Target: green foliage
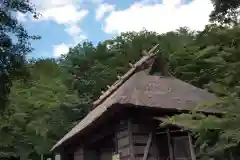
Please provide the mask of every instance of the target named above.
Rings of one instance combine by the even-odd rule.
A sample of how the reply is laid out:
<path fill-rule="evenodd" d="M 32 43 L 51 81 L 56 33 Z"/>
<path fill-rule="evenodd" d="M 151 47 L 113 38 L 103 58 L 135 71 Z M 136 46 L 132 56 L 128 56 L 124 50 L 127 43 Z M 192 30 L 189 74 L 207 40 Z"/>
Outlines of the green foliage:
<path fill-rule="evenodd" d="M 77 118 L 81 118 L 82 114 L 82 110 L 78 107 L 79 101 L 74 91 L 70 90 L 62 83 L 61 76 L 62 73 L 59 65 L 54 60 L 50 60 L 39 60 L 29 65 L 30 75 L 31 79 L 27 81 L 20 80 L 14 81 L 13 87 L 11 89 L 10 98 L 10 103 L 4 112 L 3 116 L 0 117 L 0 157 L 18 157 L 25 159 L 32 154 L 44 154 L 48 153 L 53 144 L 71 127 Z"/>
<path fill-rule="evenodd" d="M 141 53 L 143 49 L 147 50 L 151 48 L 157 41 L 157 37 L 156 33 L 148 32 L 144 30 L 143 32 L 137 33 L 134 32 L 124 33 L 119 36 L 115 37 L 114 39 L 105 41 L 99 44 L 95 47 L 89 42 L 85 42 L 74 47 L 70 49 L 69 53 L 65 56 L 60 59 L 60 65 L 70 73 L 67 77 L 66 82 L 70 87 L 71 85 L 77 90 L 79 98 L 88 97 L 90 98 L 85 103 L 89 105 L 92 101 L 97 99 L 100 95 L 102 90 L 106 90 L 107 85 L 112 84 L 116 79 L 118 74 L 121 75 L 125 73 L 129 68 L 129 62 L 133 63 L 138 60 L 142 56 Z"/>
<path fill-rule="evenodd" d="M 29 36 L 28 34 L 22 25 L 15 17 L 16 12 L 26 13 L 30 13 L 36 15 L 33 5 L 27 0 L 2 0 L 0 3 L 0 61 L 0 98 L 1 104 L 0 109 L 4 109 L 7 104 L 7 99 L 10 89 L 13 80 L 26 75 L 25 60 L 25 55 L 31 51 L 32 49 L 29 43 L 29 39 L 36 39 L 40 37 L 34 36 Z"/>
<path fill-rule="evenodd" d="M 216 21 L 222 23 L 232 24 L 236 25 L 238 22 L 239 11 L 238 9 L 240 6 L 240 1 L 238 0 L 211 0 L 214 6 L 214 12 L 213 10 L 210 16 L 210 20 L 212 21 Z"/>
<path fill-rule="evenodd" d="M 39 159 L 41 154 L 48 154 L 51 146 L 58 140 L 74 125 L 86 115 L 92 108 L 92 102 L 100 96 L 101 92 L 116 80 L 117 76 L 125 73 L 129 68 L 129 62 L 133 63 L 141 58 L 143 50 L 148 50 L 157 43 L 161 49 L 161 55 L 166 61 L 172 75 L 178 78 L 201 88 L 205 88 L 222 98 L 217 102 L 208 102 L 197 107 L 211 107 L 224 113 L 222 116 L 206 115 L 198 113 L 194 110 L 188 114 L 177 115 L 169 118 L 171 123 L 176 123 L 192 130 L 196 140 L 196 144 L 200 158 L 205 159 L 212 157 L 219 159 L 237 158 L 238 154 L 240 135 L 240 129 L 238 125 L 240 121 L 239 99 L 240 93 L 240 37 L 239 25 L 221 26 L 215 24 L 207 25 L 203 31 L 199 32 L 191 31 L 187 28 L 179 28 L 178 30 L 162 34 L 147 31 L 123 33 L 109 40 L 101 42 L 95 46 L 90 42 L 86 41 L 70 49 L 69 53 L 63 56 L 59 60 L 51 59 L 30 60 L 28 64 L 25 59 L 25 55 L 32 50 L 28 40 L 39 38 L 34 36 L 29 36 L 22 26 L 13 16 L 16 12 L 31 13 L 37 18 L 37 14 L 32 4 L 27 0 L 2 0 L 0 11 L 0 92 L 0 101 L 2 109 L 0 119 L 0 159 Z M 222 23 L 236 23 L 233 14 L 239 6 L 239 1 L 223 1 L 213 0 L 215 9 L 211 15 L 212 21 L 218 21 Z M 7 102 L 8 94 L 10 100 Z"/>
<path fill-rule="evenodd" d="M 69 54 L 62 58 L 62 66 L 68 69 L 72 74 L 72 81 L 75 88 L 78 92 L 79 97 L 89 96 L 91 101 L 97 99 L 101 90 L 105 90 L 107 85 L 115 81 L 117 74 L 124 74 L 129 67 L 128 62 L 133 62 L 140 58 L 142 50 L 147 50 L 154 44 L 159 43 L 163 57 L 167 59 L 170 67 L 170 71 L 174 76 L 201 88 L 206 88 L 218 95 L 226 97 L 223 101 L 217 103 L 223 109 L 230 104 L 229 98 L 231 94 L 235 92 L 235 98 L 230 98 L 233 100 L 237 99 L 239 95 L 235 91 L 236 86 L 239 86 L 240 78 L 238 67 L 240 59 L 239 54 L 239 37 L 238 39 L 239 30 L 238 26 L 230 28 L 216 25 L 207 25 L 203 32 L 194 32 L 190 31 L 186 28 L 181 28 L 177 31 L 159 35 L 155 33 L 144 31 L 137 33 L 132 32 L 123 34 L 111 40 L 108 40 L 95 47 L 89 42 L 75 47 L 70 50 Z M 240 114 L 233 108 L 238 106 L 235 102 L 226 113 L 226 115 L 220 119 L 215 116 L 206 116 L 195 113 L 172 117 L 186 120 L 182 125 L 193 130 L 197 139 L 196 144 L 200 149 L 199 154 L 203 159 L 208 156 L 223 157 L 232 152 L 238 144 L 237 137 L 239 133 L 233 130 L 238 130 L 237 124 L 236 126 L 230 124 L 234 122 L 236 124 L 240 120 L 234 117 Z M 229 139 L 225 138 L 232 133 L 236 134 Z M 179 119 L 175 122 L 181 122 Z"/>
<path fill-rule="evenodd" d="M 48 153 L 49 148 L 92 108 L 91 103 L 100 96 L 102 90 L 106 90 L 108 85 L 113 83 L 118 75 L 124 74 L 129 68 L 129 62 L 133 63 L 140 59 L 142 50 L 148 50 L 156 43 L 160 44 L 161 52 L 162 56 L 166 59 L 172 74 L 176 77 L 202 88 L 206 88 L 220 96 L 225 96 L 235 92 L 236 86 L 239 86 L 239 52 L 239 39 L 236 35 L 240 34 L 238 27 L 230 28 L 213 25 L 208 25 L 203 32 L 193 32 L 185 28 L 180 28 L 179 30 L 159 35 L 155 33 L 144 30 L 138 33 L 132 32 L 122 34 L 112 39 L 99 43 L 96 47 L 90 42 L 85 42 L 70 49 L 69 53 L 60 58 L 60 60 L 48 59 L 33 60 L 26 66 L 30 72 L 28 81 L 19 80 L 14 82 L 10 96 L 10 104 L 0 121 L 1 134 L 6 135 L 2 141 L 1 146 L 3 151 L 0 155 L 4 155 L 20 157 L 29 157 L 45 153 Z M 197 139 L 196 144 L 200 149 L 199 153 L 202 157 L 206 155 L 213 155 L 218 151 L 224 151 L 233 148 L 233 143 L 236 147 L 239 141 L 234 141 L 238 135 L 232 137 L 232 141 L 226 142 L 225 135 L 229 135 L 234 129 L 238 129 L 236 125 L 230 125 L 230 120 L 238 122 L 238 119 L 232 118 L 238 114 L 238 111 L 231 115 L 232 110 L 227 110 L 227 117 L 220 118 L 213 116 L 206 116 L 194 113 L 172 118 L 179 118 L 184 117 L 185 123 L 182 125 L 193 130 Z M 224 99 L 219 106 L 227 106 L 229 99 Z M 22 139 L 21 144 L 16 140 Z M 223 144 L 228 146 L 221 147 Z M 25 153 L 23 156 L 19 153 Z M 73 90 L 77 91 L 76 95 Z M 216 150 L 212 149 L 217 146 Z"/>
<path fill-rule="evenodd" d="M 199 151 L 199 156 L 204 159 L 208 158 L 212 156 L 218 159 L 229 159 L 229 157 L 239 158 L 239 154 L 235 151 L 239 149 L 240 136 L 239 127 L 240 118 L 239 102 L 240 94 L 239 90 L 240 80 L 239 64 L 240 64 L 239 48 L 240 40 L 235 36 L 239 34 L 239 27 L 227 28 L 220 27 L 213 25 L 215 26 L 209 26 L 200 34 L 196 40 L 199 43 L 193 44 L 200 46 L 195 46 L 196 50 L 193 54 L 191 61 L 193 61 L 194 65 L 190 64 L 182 65 L 175 70 L 178 76 L 185 80 L 190 80 L 190 82 L 200 87 L 207 87 L 212 92 L 221 97 L 220 101 L 202 105 L 199 107 L 207 107 L 223 113 L 221 117 L 215 116 L 209 116 L 198 114 L 194 111 L 188 114 L 177 115 L 169 119 L 171 122 L 176 123 L 192 130 L 196 138 L 196 144 L 200 150 Z M 211 39 L 211 41 L 206 41 L 203 39 Z M 206 36 L 202 36 L 203 32 Z"/>

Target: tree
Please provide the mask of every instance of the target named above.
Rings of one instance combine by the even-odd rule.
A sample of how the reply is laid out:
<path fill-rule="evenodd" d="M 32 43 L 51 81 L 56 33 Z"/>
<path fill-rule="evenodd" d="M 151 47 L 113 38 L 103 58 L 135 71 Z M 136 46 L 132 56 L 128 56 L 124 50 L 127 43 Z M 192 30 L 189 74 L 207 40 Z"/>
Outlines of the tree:
<path fill-rule="evenodd" d="M 21 77 L 26 74 L 26 69 L 24 65 L 26 61 L 24 56 L 32 50 L 28 39 L 36 39 L 40 37 L 36 36 L 29 36 L 27 32 L 22 25 L 16 18 L 15 15 L 19 12 L 24 14 L 27 13 L 32 13 L 36 18 L 37 14 L 33 5 L 27 0 L 2 0 L 0 3 L 0 18 L 1 16 L 0 23 L 0 97 L 1 109 L 5 108 L 7 104 L 8 95 L 10 91 L 10 88 L 14 79 Z"/>
<path fill-rule="evenodd" d="M 210 20 L 212 21 L 216 21 L 221 23 L 234 24 L 236 25 L 239 21 L 238 20 L 239 13 L 240 1 L 238 0 L 212 0 L 213 6 L 214 4 L 214 9 L 211 14 L 210 16 Z"/>
<path fill-rule="evenodd" d="M 125 73 L 129 68 L 129 62 L 133 63 L 138 60 L 141 56 L 143 50 L 149 50 L 153 45 L 157 43 L 158 38 L 156 33 L 144 30 L 138 33 L 132 32 L 123 33 L 111 40 L 107 40 L 98 44 L 95 48 L 91 42 L 86 42 L 79 44 L 73 48 L 71 48 L 68 54 L 62 57 L 60 64 L 63 68 L 67 70 L 68 74 L 68 80 L 66 80 L 69 84 L 73 84 L 73 87 L 77 90 L 79 98 L 85 99 L 86 108 L 91 109 L 92 107 L 90 104 L 100 96 L 101 92 L 107 89 L 107 85 L 112 84 L 116 79 L 118 74 L 121 75 Z"/>
<path fill-rule="evenodd" d="M 238 68 L 240 67 L 240 58 L 239 54 L 240 42 L 238 36 L 240 34 L 238 25 L 230 28 L 214 25 L 208 25 L 204 31 L 198 34 L 193 45 L 195 49 L 185 54 L 177 53 L 173 56 L 177 58 L 177 62 L 181 62 L 180 67 L 176 67 L 174 70 L 178 77 L 195 85 L 202 88 L 206 88 L 220 97 L 220 100 L 215 102 L 206 102 L 196 107 L 211 107 L 216 110 L 220 111 L 224 114 L 222 116 L 210 115 L 209 116 L 198 113 L 194 110 L 188 114 L 183 114 L 174 116 L 169 119 L 172 123 L 176 123 L 189 129 L 192 130 L 196 139 L 196 145 L 199 150 L 199 156 L 203 159 L 207 159 L 210 157 L 214 157 L 217 159 L 229 159 L 234 158 L 238 159 L 240 155 L 238 152 L 240 145 L 240 130 L 239 125 L 240 119 L 239 104 L 240 92 L 239 88 L 240 84 L 240 73 Z M 183 61 L 182 55 L 190 58 L 189 61 Z"/>
<path fill-rule="evenodd" d="M 74 125 L 76 121 L 84 116 L 83 111 L 79 105 L 81 104 L 73 90 L 67 88 L 63 83 L 61 79 L 64 74 L 59 66 L 54 59 L 46 59 L 44 60 L 40 60 L 34 61 L 26 66 L 29 68 L 30 73 L 28 81 L 19 80 L 15 80 L 11 89 L 9 100 L 9 106 L 4 110 L 3 114 L 0 118 L 0 159 L 7 158 L 7 159 L 14 158 L 26 159 L 30 158 L 34 159 L 39 158 L 41 154 L 47 154 L 54 143 Z"/>

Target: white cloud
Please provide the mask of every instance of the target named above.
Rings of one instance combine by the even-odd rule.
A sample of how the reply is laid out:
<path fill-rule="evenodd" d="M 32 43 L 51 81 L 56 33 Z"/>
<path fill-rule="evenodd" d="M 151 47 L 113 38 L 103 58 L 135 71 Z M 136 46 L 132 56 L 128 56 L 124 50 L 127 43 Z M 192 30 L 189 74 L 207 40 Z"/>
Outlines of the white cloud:
<path fill-rule="evenodd" d="M 64 43 L 60 43 L 62 44 L 54 45 L 53 48 L 53 56 L 55 57 L 59 57 L 64 54 L 68 53 L 69 49 L 69 45 L 68 45 Z"/>
<path fill-rule="evenodd" d="M 44 20 L 53 20 L 60 24 L 70 24 L 75 23 L 80 21 L 88 14 L 88 10 L 83 9 L 78 11 L 74 6 L 70 4 L 71 5 L 60 6 L 62 7 L 57 7 L 49 9 L 48 9 L 42 13 L 43 17 L 41 17 L 43 21 Z"/>
<path fill-rule="evenodd" d="M 56 57 L 60 57 L 60 56 L 68 53 L 69 52 L 69 48 L 72 47 L 73 47 L 79 43 L 87 38 L 84 34 L 79 34 L 73 37 L 74 42 L 70 44 L 62 43 L 58 44 L 53 46 L 53 57 L 58 58 Z"/>
<path fill-rule="evenodd" d="M 70 35 L 73 36 L 80 34 L 82 32 L 81 28 L 77 25 L 70 25 L 69 27 L 64 30 Z"/>
<path fill-rule="evenodd" d="M 105 0 L 92 0 L 90 1 L 94 4 L 100 4 Z"/>
<path fill-rule="evenodd" d="M 81 28 L 81 24 L 83 20 L 88 14 L 88 10 L 83 8 L 83 3 L 88 0 L 32 0 L 40 14 L 42 15 L 38 19 L 33 21 L 39 22 L 44 21 L 49 21 L 49 20 L 61 25 L 65 26 L 64 32 L 65 31 L 72 38 L 72 42 L 68 44 L 62 43 L 53 46 L 53 51 L 52 55 L 55 57 L 59 57 L 61 54 L 65 54 L 69 51 L 69 47 L 72 47 L 81 41 L 87 38 L 85 34 L 82 32 Z"/>
<path fill-rule="evenodd" d="M 101 4 L 97 9 L 96 12 L 96 20 L 101 20 L 104 16 L 105 14 L 114 10 L 116 8 L 114 7 L 116 6 L 112 5 L 106 3 Z"/>
<path fill-rule="evenodd" d="M 162 33 L 174 30 L 180 27 L 186 26 L 192 29 L 198 30 L 202 30 L 208 22 L 210 12 L 214 9 L 210 1 L 211 0 L 194 0 L 187 4 L 182 4 L 184 0 L 163 0 L 163 4 L 149 4 L 147 5 L 143 3 L 136 3 L 131 6 L 127 9 L 119 11 L 115 11 L 111 12 L 109 16 L 105 20 L 104 31 L 108 33 L 117 33 L 129 31 L 139 31 L 145 28 L 151 31 L 155 31 L 159 33 Z"/>
<path fill-rule="evenodd" d="M 81 27 L 80 29 L 79 25 L 75 24 L 77 25 L 71 25 L 64 30 L 72 37 L 74 45 L 75 44 L 77 44 L 86 39 L 87 39 L 86 35 L 83 33 L 82 32 Z"/>
<path fill-rule="evenodd" d="M 80 25 L 83 19 L 87 16 L 88 12 L 88 10 L 84 9 L 79 9 L 75 6 L 72 4 L 67 4 L 69 5 L 58 6 L 60 7 L 51 8 L 46 10 L 41 14 L 43 15 L 42 20 L 52 20 L 59 24 L 62 24 L 66 26 L 65 31 L 72 37 L 73 41 L 74 44 L 79 43 L 81 39 L 86 39 L 86 37 L 82 32 Z"/>
<path fill-rule="evenodd" d="M 170 0 L 172 1 L 167 0 L 163 0 L 162 3 L 163 5 L 174 6 L 176 7 L 177 5 L 182 4 L 184 0 Z"/>
<path fill-rule="evenodd" d="M 38 10 L 45 10 L 57 7 L 60 7 L 71 4 L 74 5 L 78 4 L 77 1 L 78 0 L 32 0 L 33 2 L 33 4 L 35 4 Z"/>

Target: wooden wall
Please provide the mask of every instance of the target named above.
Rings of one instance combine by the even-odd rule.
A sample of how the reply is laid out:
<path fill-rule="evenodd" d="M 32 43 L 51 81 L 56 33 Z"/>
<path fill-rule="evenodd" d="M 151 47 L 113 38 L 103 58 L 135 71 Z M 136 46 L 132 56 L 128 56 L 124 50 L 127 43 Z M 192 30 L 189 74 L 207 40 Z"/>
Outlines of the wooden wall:
<path fill-rule="evenodd" d="M 110 134 L 110 132 L 106 132 L 106 130 L 102 128 L 102 130 L 100 130 L 93 135 L 89 140 L 88 138 L 88 143 L 83 144 L 83 146 L 77 146 L 77 148 L 74 152 L 74 160 L 112 160 L 112 157 L 114 149 L 115 148 L 113 140 L 114 136 L 113 134 Z M 113 127 L 112 129 L 110 126 L 109 131 L 114 132 Z"/>
<path fill-rule="evenodd" d="M 149 137 L 152 132 L 151 138 L 151 142 L 149 147 L 147 156 L 146 160 L 157 160 L 158 158 L 158 149 L 156 143 L 155 130 L 154 132 L 155 127 L 151 121 L 146 121 L 138 119 L 128 119 L 130 120 L 125 120 L 120 122 L 117 128 L 116 135 L 116 139 L 117 151 L 120 155 L 120 160 L 139 160 L 143 158 L 144 157 L 144 153 L 147 147 L 146 148 L 148 140 L 149 142 Z"/>
<path fill-rule="evenodd" d="M 115 127 L 109 129 L 114 132 L 114 134 L 110 134 L 104 131 L 103 133 L 106 133 L 106 136 L 100 135 L 101 131 L 97 132 L 96 136 L 104 137 L 99 140 L 95 141 L 87 146 L 78 148 L 74 151 L 73 157 L 72 154 L 73 152 L 64 152 L 63 159 L 60 160 L 112 160 L 113 154 L 119 154 L 121 160 L 165 160 L 171 158 L 172 160 L 176 158 L 184 159 L 191 159 L 192 153 L 190 153 L 188 140 L 186 136 L 188 132 L 178 132 L 174 131 L 168 135 L 164 130 L 160 131 L 156 131 L 157 125 L 153 120 L 142 119 L 138 118 L 133 118 L 129 119 L 121 120 L 115 124 Z M 169 143 L 169 141 L 169 135 L 171 139 Z M 170 128 L 166 130 L 171 130 Z"/>
<path fill-rule="evenodd" d="M 81 147 L 77 149 L 74 153 L 74 160 L 100 160 L 100 155 L 98 151 L 98 150 L 86 148 L 81 148 Z M 65 160 L 69 160 L 71 159 L 67 159 Z"/>
<path fill-rule="evenodd" d="M 116 154 L 118 153 L 120 157 L 121 160 L 130 160 L 131 158 L 131 134 L 129 126 L 130 125 L 129 120 L 121 120 L 117 126 L 116 127 L 115 142 L 116 150 Z"/>
<path fill-rule="evenodd" d="M 154 125 L 153 121 L 144 120 L 138 119 L 133 119 L 131 125 L 132 123 L 132 138 L 133 148 L 135 159 L 136 160 L 142 160 L 144 156 L 144 153 L 147 155 L 146 160 L 157 160 L 158 158 L 158 149 L 156 143 L 155 130 L 156 126 Z M 147 146 L 149 142 L 149 147 L 147 147 Z M 147 153 L 145 153 L 146 151 Z"/>
<path fill-rule="evenodd" d="M 84 160 L 84 152 L 83 148 L 78 148 L 74 153 L 74 160 Z"/>
<path fill-rule="evenodd" d="M 186 157 L 185 155 L 182 155 L 182 141 L 174 139 L 175 133 L 170 134 L 172 143 L 172 149 L 177 153 L 171 157 L 172 150 L 169 144 L 169 139 L 166 133 L 162 134 L 156 134 L 156 132 L 163 132 L 161 131 L 156 131 L 157 127 L 159 126 L 159 122 L 152 120 L 152 117 L 156 117 L 155 112 L 139 112 L 137 108 L 136 110 L 126 110 L 119 112 L 109 119 L 100 125 L 98 125 L 92 130 L 83 138 L 75 141 L 79 144 L 70 144 L 75 146 L 75 152 L 64 150 L 63 157 L 61 153 L 61 160 L 112 160 L 112 156 L 115 154 L 120 154 L 120 160 L 143 160 L 146 150 L 148 150 L 147 156 L 145 160 L 165 160 L 170 158 Z M 80 142 L 83 143 L 84 141 L 84 147 L 80 148 Z M 148 149 L 149 136 L 151 138 L 151 142 Z M 176 132 L 177 138 L 180 134 Z M 189 150 L 186 155 L 189 157 Z M 167 128 L 171 130 L 173 128 Z"/>

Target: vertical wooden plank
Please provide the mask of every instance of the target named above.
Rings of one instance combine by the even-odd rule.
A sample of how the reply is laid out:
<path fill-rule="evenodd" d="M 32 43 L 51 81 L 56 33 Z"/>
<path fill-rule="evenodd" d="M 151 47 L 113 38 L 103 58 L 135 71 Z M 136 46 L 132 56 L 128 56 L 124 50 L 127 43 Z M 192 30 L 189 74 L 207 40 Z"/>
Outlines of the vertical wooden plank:
<path fill-rule="evenodd" d="M 76 149 L 74 153 L 74 160 L 84 160 L 84 151 L 82 147 L 81 147 L 77 149 Z"/>
<path fill-rule="evenodd" d="M 190 148 L 191 158 L 192 160 L 196 160 L 196 157 L 195 152 L 193 146 L 192 138 L 189 132 L 188 135 L 188 136 Z"/>
<path fill-rule="evenodd" d="M 59 154 L 55 154 L 54 160 L 63 160 L 63 158 L 61 156 L 63 155 Z"/>
<path fill-rule="evenodd" d="M 132 123 L 131 119 L 128 119 L 128 132 L 129 140 L 130 150 L 130 154 L 131 160 L 135 160 L 134 149 L 133 144 L 134 146 L 133 141 L 132 127 Z"/>
<path fill-rule="evenodd" d="M 151 146 L 152 136 L 152 131 L 149 135 L 149 136 L 146 147 L 145 146 L 144 153 L 143 160 L 147 160 L 148 155 L 150 146 Z"/>
<path fill-rule="evenodd" d="M 174 160 L 174 153 L 173 148 L 172 141 L 169 129 L 167 129 L 167 134 L 168 142 L 169 152 L 170 160 Z"/>
<path fill-rule="evenodd" d="M 113 136 L 114 144 L 114 154 L 117 154 L 118 152 L 118 145 L 117 134 L 117 130 L 118 129 L 114 128 L 114 138 Z"/>

